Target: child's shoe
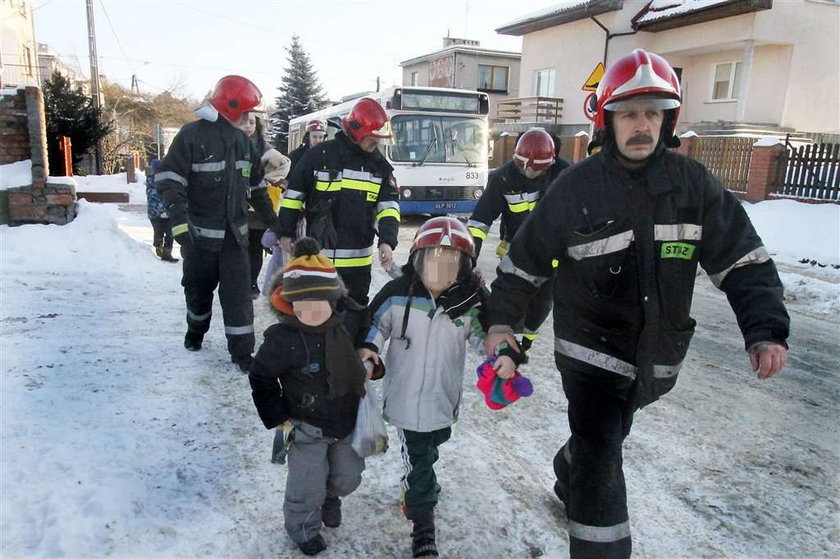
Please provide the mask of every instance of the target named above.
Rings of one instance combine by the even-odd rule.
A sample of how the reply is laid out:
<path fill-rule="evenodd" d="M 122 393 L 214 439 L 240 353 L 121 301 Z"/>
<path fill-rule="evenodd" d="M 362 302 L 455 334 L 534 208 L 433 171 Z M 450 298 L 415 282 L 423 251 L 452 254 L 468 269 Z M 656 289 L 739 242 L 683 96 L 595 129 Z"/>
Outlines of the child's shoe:
<path fill-rule="evenodd" d="M 299 548 L 306 556 L 312 556 L 324 551 L 327 547 L 325 541 L 322 536 L 319 534 L 305 542 L 297 544 Z"/>
<path fill-rule="evenodd" d="M 435 536 L 434 511 L 432 510 L 413 521 L 412 540 L 412 553 L 414 558 L 423 557 L 436 557 L 439 555 L 436 547 Z"/>
<path fill-rule="evenodd" d="M 340 526 L 342 520 L 341 505 L 341 501 L 339 497 L 335 497 L 327 496 L 322 506 L 322 521 L 325 526 L 332 528 L 336 528 Z"/>

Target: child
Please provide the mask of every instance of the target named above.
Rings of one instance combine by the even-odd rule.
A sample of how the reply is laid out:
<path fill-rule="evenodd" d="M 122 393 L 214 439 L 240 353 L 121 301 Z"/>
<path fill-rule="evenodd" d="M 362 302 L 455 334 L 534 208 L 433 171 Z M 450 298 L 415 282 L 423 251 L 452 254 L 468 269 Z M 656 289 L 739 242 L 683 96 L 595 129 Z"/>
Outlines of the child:
<path fill-rule="evenodd" d="M 154 174 L 162 162 L 158 159 L 153 159 L 147 169 L 146 176 L 147 214 L 153 228 L 153 245 L 155 249 L 155 254 L 164 261 L 175 262 L 180 260 L 172 256 L 173 238 L 170 220 L 154 182 Z"/>
<path fill-rule="evenodd" d="M 452 424 L 457 420 L 465 365 L 466 341 L 470 341 L 478 354 L 483 356 L 484 331 L 478 317 L 487 293 L 472 270 L 475 264 L 473 239 L 464 224 L 450 216 L 429 219 L 417 232 L 403 276 L 386 284 L 371 303 L 372 325 L 359 352 L 362 360 L 379 361 L 378 353 L 390 337 L 383 383 L 385 420 L 398 428 L 405 473 L 402 482 L 403 513 L 413 522 L 412 551 L 414 557 L 438 556 L 435 539 L 434 512 L 439 488 L 433 466 L 438 457 L 438 446 L 450 438 Z"/>
<path fill-rule="evenodd" d="M 338 527 L 341 521 L 341 497 L 349 495 L 359 486 L 365 461 L 350 447 L 360 399 L 364 394 L 365 370 L 355 351 L 353 332 L 358 332 L 363 309 L 345 296 L 345 289 L 331 261 L 321 254 L 318 242 L 311 238 L 302 238 L 294 246 L 294 256 L 273 284 L 270 302 L 281 321 L 267 329 L 249 374 L 254 403 L 266 428 L 294 427 L 287 440 L 293 440 L 288 453 L 288 473 L 283 507 L 286 531 L 304 554 L 313 556 L 327 548 L 320 532 L 321 526 Z"/>

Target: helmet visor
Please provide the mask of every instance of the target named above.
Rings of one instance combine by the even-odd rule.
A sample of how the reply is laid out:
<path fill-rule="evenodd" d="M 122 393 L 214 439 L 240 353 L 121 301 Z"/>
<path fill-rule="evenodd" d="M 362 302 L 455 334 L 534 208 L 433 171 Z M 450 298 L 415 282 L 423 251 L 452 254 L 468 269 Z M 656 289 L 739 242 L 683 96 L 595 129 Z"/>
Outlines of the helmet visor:
<path fill-rule="evenodd" d="M 676 99 L 657 97 L 632 97 L 625 99 L 620 99 L 616 101 L 606 103 L 603 108 L 606 110 L 614 112 L 625 111 L 666 110 L 680 108 L 680 101 Z"/>
<path fill-rule="evenodd" d="M 392 136 L 392 130 L 391 126 L 390 121 L 386 121 L 380 128 L 371 132 L 367 137 L 372 137 L 378 139 L 380 144 L 385 145 L 393 145 Z"/>

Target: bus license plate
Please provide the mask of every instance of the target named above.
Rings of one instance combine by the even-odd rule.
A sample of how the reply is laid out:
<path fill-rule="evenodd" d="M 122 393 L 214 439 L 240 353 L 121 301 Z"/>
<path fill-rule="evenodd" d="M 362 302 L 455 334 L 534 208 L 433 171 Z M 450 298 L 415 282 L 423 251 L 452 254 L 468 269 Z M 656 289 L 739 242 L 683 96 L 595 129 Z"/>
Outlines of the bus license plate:
<path fill-rule="evenodd" d="M 434 205 L 434 209 L 456 209 L 456 206 L 457 207 L 455 203 L 435 203 Z"/>

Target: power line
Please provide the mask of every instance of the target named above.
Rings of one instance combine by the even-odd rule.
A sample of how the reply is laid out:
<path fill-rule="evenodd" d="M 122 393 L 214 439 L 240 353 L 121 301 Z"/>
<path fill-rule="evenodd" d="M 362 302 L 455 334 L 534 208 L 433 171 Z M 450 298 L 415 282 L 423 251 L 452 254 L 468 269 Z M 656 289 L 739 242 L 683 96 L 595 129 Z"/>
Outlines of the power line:
<path fill-rule="evenodd" d="M 137 73 L 135 69 L 130 63 L 123 47 L 121 43 L 120 39 L 115 30 L 103 1 L 99 0 L 99 3 L 105 15 L 106 19 L 113 34 L 115 38 L 119 48 L 123 55 L 123 57 L 133 74 Z"/>

